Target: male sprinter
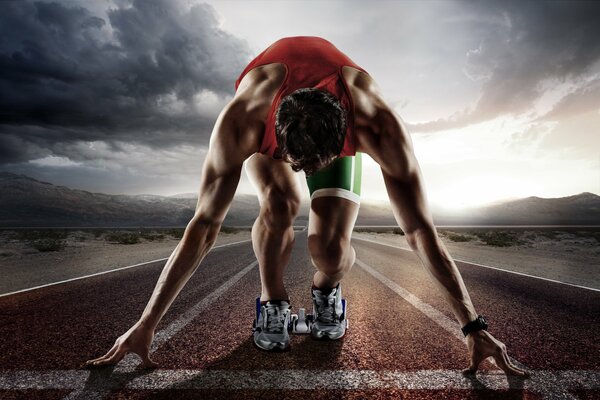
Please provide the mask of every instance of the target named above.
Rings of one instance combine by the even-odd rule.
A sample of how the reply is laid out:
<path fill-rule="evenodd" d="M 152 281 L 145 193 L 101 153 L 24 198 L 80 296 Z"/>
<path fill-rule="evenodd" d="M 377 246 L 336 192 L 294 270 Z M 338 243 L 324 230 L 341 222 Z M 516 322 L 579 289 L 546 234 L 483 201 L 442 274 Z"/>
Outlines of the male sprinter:
<path fill-rule="evenodd" d="M 93 366 L 119 362 L 128 352 L 138 353 L 146 366 L 157 366 L 149 357 L 149 350 L 156 327 L 172 302 L 214 244 L 237 187 L 243 164 L 258 192 L 260 212 L 252 228 L 253 247 L 259 264 L 262 287 L 261 297 L 262 311 L 254 332 L 254 344 L 265 350 L 287 349 L 289 345 L 287 327 L 290 303 L 283 282 L 284 268 L 289 261 L 294 239 L 292 224 L 298 212 L 301 196 L 296 171 L 305 170 L 311 195 L 308 231 L 308 249 L 316 270 L 311 291 L 316 319 L 311 332 L 312 337 L 338 339 L 344 335 L 346 323 L 341 304 L 341 280 L 354 264 L 356 255 L 350 241 L 359 208 L 360 174 L 360 153 L 365 152 L 380 165 L 395 217 L 413 250 L 419 257 L 449 303 L 467 338 L 471 361 L 467 371 L 475 372 L 481 361 L 490 356 L 508 374 L 525 376 L 527 372 L 512 364 L 507 355 L 505 345 L 488 333 L 486 323 L 476 312 L 457 267 L 438 237 L 428 208 L 420 170 L 414 155 L 410 137 L 402 121 L 384 100 L 376 84 L 366 71 L 354 63 L 331 43 L 321 38 L 302 36 L 280 39 L 261 53 L 246 67 L 237 80 L 235 96 L 219 115 L 213 130 L 203 170 L 195 215 L 187 225 L 183 238 L 167 261 L 149 302 L 139 321 L 120 337 L 104 356 L 87 362 Z"/>

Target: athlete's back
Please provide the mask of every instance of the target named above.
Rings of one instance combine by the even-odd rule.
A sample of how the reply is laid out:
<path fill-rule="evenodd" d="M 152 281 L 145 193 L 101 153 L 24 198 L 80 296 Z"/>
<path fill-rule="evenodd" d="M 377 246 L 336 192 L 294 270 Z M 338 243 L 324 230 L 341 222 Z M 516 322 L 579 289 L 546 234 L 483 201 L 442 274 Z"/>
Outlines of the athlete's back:
<path fill-rule="evenodd" d="M 268 118 L 273 111 L 273 103 L 281 92 L 281 88 L 286 79 L 286 66 L 282 63 L 271 63 L 250 68 L 236 84 L 237 88 L 233 101 L 240 104 L 239 109 L 244 110 L 246 120 L 262 127 L 261 131 L 255 139 L 258 152 L 266 153 L 264 148 L 266 124 L 273 122 Z M 361 137 L 370 130 L 367 124 L 371 123 L 376 104 L 382 103 L 378 87 L 372 77 L 362 70 L 352 66 L 347 65 L 342 67 L 340 73 L 343 78 L 348 93 L 351 100 L 352 111 L 350 115 L 352 119 L 353 152 L 361 151 Z"/>

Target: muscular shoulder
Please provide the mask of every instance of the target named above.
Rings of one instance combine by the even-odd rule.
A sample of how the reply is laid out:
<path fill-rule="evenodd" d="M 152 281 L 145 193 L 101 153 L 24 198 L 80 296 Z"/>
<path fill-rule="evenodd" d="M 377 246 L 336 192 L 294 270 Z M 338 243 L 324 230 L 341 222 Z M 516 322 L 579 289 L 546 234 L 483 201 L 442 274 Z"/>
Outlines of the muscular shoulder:
<path fill-rule="evenodd" d="M 286 70 L 284 65 L 280 63 L 273 63 L 254 68 L 247 73 L 240 82 L 234 97 L 237 100 L 246 104 L 249 112 L 259 113 L 266 110 L 267 113 L 274 98 L 285 78 Z"/>
<path fill-rule="evenodd" d="M 244 76 L 233 98 L 223 111 L 223 118 L 231 121 L 236 126 L 235 137 L 230 138 L 239 146 L 248 147 L 258 151 L 264 132 L 265 122 L 275 95 L 285 76 L 285 67 L 281 64 L 269 64 L 252 69 Z"/>
<path fill-rule="evenodd" d="M 229 108 L 227 115 L 235 119 L 239 128 L 239 132 L 245 141 L 251 141 L 258 151 L 264 133 L 265 123 L 273 101 L 279 89 L 285 78 L 286 71 L 284 64 L 274 63 L 255 68 L 248 72 L 241 81 L 231 102 L 228 106 Z"/>
<path fill-rule="evenodd" d="M 363 72 L 351 67 L 344 67 L 343 70 L 344 77 L 351 93 L 354 105 L 354 126 L 358 141 L 360 147 L 376 140 L 376 136 L 389 132 L 385 127 L 396 121 L 397 117 L 382 96 L 379 86 L 371 76 Z M 358 151 L 365 151 L 364 147 Z"/>
<path fill-rule="evenodd" d="M 379 87 L 374 79 L 369 75 L 352 67 L 346 66 L 343 69 L 343 74 L 352 96 L 354 104 L 355 117 L 358 121 L 354 122 L 359 124 L 367 122 L 372 122 L 373 120 L 381 110 L 388 107 L 382 96 Z"/>
<path fill-rule="evenodd" d="M 344 75 L 353 98 L 355 115 L 354 129 L 357 145 L 357 150 L 369 154 L 385 170 L 396 176 L 400 176 L 409 169 L 407 165 L 398 160 L 410 160 L 409 156 L 412 151 L 412 142 L 402 120 L 392 108 L 385 101 L 377 84 L 371 76 L 351 67 L 344 67 Z"/>

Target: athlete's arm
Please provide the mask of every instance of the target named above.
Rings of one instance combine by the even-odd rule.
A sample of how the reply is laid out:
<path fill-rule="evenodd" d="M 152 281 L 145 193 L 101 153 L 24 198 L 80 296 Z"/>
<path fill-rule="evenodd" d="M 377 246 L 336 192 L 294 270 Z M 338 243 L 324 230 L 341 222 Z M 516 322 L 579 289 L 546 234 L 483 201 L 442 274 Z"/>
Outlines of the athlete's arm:
<path fill-rule="evenodd" d="M 238 184 L 244 160 L 255 152 L 250 143 L 239 134 L 240 124 L 240 108 L 244 107 L 232 101 L 221 112 L 216 122 L 210 139 L 209 148 L 203 167 L 197 204 L 195 214 L 186 227 L 183 237 L 169 258 L 164 267 L 149 301 L 138 322 L 128 331 L 116 340 L 115 344 L 104 356 L 88 361 L 86 365 L 100 365 L 117 363 L 129 352 L 138 353 L 146 366 L 157 366 L 149 357 L 149 351 L 155 328 L 173 301 L 215 243 L 223 221 L 229 208 Z"/>
<path fill-rule="evenodd" d="M 383 100 L 375 100 L 370 110 L 372 121 L 370 128 L 372 133 L 365 147 L 366 152 L 380 165 L 395 219 L 404 232 L 411 249 L 416 253 L 450 305 L 461 327 L 478 317 L 471 300 L 460 273 L 444 245 L 438 237 L 427 202 L 422 175 L 414 153 L 411 139 L 400 117 Z M 474 372 L 485 358 L 492 356 L 500 367 L 508 374 L 525 375 L 524 371 L 512 364 L 506 353 L 506 346 L 484 330 L 471 333 L 467 336 L 467 343 L 471 356 L 471 363 L 467 371 Z"/>

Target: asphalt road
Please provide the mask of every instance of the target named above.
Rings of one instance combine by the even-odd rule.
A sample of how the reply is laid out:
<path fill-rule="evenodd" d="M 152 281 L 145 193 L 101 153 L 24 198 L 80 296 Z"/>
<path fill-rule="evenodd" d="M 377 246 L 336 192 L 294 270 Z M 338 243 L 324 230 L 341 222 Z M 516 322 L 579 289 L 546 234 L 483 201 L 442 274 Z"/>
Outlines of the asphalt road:
<path fill-rule="evenodd" d="M 507 345 L 510 357 L 533 372 L 530 380 L 508 379 L 490 362 L 485 362 L 476 377 L 465 377 L 459 372 L 468 365 L 468 353 L 456 320 L 436 287 L 412 252 L 386 245 L 354 239 L 358 261 L 342 282 L 342 292 L 347 300 L 350 328 L 340 341 L 316 341 L 306 335 L 293 335 L 289 353 L 268 353 L 253 346 L 251 329 L 256 298 L 260 293 L 259 271 L 250 242 L 212 249 L 159 325 L 152 349 L 153 359 L 161 364 L 158 370 L 142 370 L 136 356 L 128 356 L 117 366 L 90 370 L 80 366 L 85 360 L 101 355 L 140 317 L 165 261 L 0 297 L 0 398 L 86 399 L 157 398 L 278 398 L 305 399 L 309 398 L 506 399 L 600 399 L 600 349 L 597 332 L 600 325 L 600 292 L 462 263 L 457 263 L 479 314 L 487 316 L 491 333 Z M 311 310 L 310 287 L 313 271 L 306 248 L 306 232 L 296 232 L 296 245 L 285 278 L 294 313 L 301 307 Z"/>

